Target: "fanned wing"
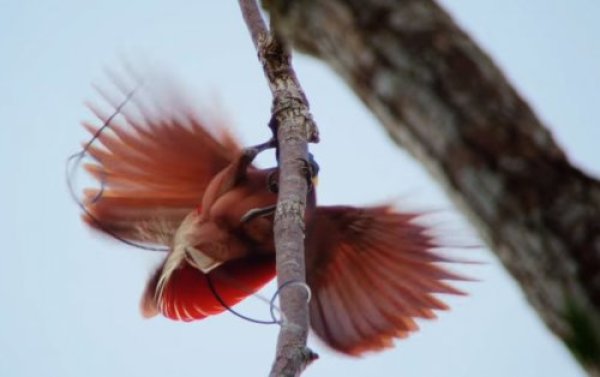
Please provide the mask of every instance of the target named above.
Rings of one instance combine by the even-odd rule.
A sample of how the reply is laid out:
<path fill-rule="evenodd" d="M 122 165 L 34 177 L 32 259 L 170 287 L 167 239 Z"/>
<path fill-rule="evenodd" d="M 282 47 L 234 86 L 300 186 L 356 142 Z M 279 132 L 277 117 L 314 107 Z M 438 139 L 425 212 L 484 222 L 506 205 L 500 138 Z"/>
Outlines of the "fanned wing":
<path fill-rule="evenodd" d="M 104 129 L 87 153 L 97 162 L 85 165 L 86 170 L 101 183 L 101 189 L 87 189 L 84 193 L 84 201 L 87 212 L 83 219 L 93 227 L 131 241 L 141 241 L 162 244 L 167 244 L 184 216 L 198 206 L 210 179 L 229 164 L 240 153 L 241 148 L 230 133 L 220 124 L 206 124 L 183 104 L 179 110 L 167 112 L 159 106 L 151 107 L 130 103 L 121 110 L 119 116 L 111 120 L 110 127 Z M 100 122 L 105 123 L 110 117 L 90 105 Z M 89 123 L 83 124 L 93 135 L 100 128 Z M 116 102 L 105 96 L 116 110 L 119 106 Z"/>
<path fill-rule="evenodd" d="M 275 259 L 273 255 L 266 255 L 253 258 L 248 258 L 228 262 L 207 274 L 215 292 L 211 290 L 206 275 L 185 262 L 179 269 L 175 271 L 166 283 L 158 302 L 155 292 L 162 266 L 149 282 L 141 304 L 142 313 L 146 318 L 161 313 L 170 319 L 186 321 L 196 320 L 220 313 L 226 310 L 225 306 L 215 297 L 216 293 L 227 306 L 231 307 L 257 291 L 275 276 Z"/>
<path fill-rule="evenodd" d="M 307 280 L 313 292 L 310 308 L 311 325 L 315 333 L 331 347 L 346 354 L 357 356 L 367 351 L 375 351 L 392 346 L 394 338 L 404 338 L 418 328 L 413 318 L 435 318 L 434 310 L 447 310 L 447 306 L 433 295 L 437 293 L 464 294 L 443 281 L 446 280 L 466 280 L 441 267 L 436 262 L 453 262 L 436 254 L 431 250 L 437 246 L 434 241 L 424 233 L 425 228 L 412 222 L 418 214 L 398 213 L 388 206 L 361 208 L 335 206 L 331 207 L 318 207 L 309 223 L 306 246 Z"/>

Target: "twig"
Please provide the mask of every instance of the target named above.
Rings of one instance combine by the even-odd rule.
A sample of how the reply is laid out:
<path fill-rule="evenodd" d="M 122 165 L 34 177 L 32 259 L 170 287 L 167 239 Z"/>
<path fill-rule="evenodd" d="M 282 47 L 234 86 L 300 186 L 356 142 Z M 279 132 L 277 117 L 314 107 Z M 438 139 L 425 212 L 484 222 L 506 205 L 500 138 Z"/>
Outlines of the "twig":
<path fill-rule="evenodd" d="M 304 216 L 308 186 L 303 170 L 308 151 L 307 142 L 316 142 L 318 138 L 317 129 L 309 112 L 307 100 L 299 84 L 291 65 L 291 57 L 287 49 L 280 42 L 277 37 L 269 33 L 261 15 L 255 0 L 240 0 L 239 3 L 273 96 L 272 117 L 271 126 L 277 138 L 280 174 L 279 181 L 279 195 L 275 217 L 274 234 L 277 253 L 277 276 L 280 289 L 280 303 L 283 321 L 278 339 L 275 359 L 270 376 L 298 376 L 316 356 L 306 345 L 309 323 L 307 293 L 301 284 L 290 284 L 282 289 L 287 282 L 305 283 L 304 242 Z"/>

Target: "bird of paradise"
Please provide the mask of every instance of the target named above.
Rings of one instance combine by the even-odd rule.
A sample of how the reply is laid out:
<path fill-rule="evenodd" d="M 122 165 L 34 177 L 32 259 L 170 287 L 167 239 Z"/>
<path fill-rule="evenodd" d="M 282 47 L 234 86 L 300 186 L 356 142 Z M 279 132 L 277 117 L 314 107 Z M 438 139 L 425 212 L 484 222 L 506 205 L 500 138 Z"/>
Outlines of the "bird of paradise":
<path fill-rule="evenodd" d="M 255 156 L 274 143 L 243 149 L 228 128 L 219 123 L 209 124 L 188 107 L 177 114 L 138 106 L 139 117 L 123 110 L 121 121 L 110 120 L 98 110 L 94 112 L 103 123 L 109 121 L 109 129 L 101 130 L 90 122 L 83 125 L 94 135 L 99 145 L 89 145 L 86 151 L 96 161 L 85 165 L 86 170 L 103 184 L 101 189 L 85 189 L 83 220 L 94 229 L 132 243 L 148 243 L 166 246 L 168 250 L 163 261 L 149 280 L 141 300 L 141 314 L 147 318 L 160 314 L 173 320 L 192 321 L 220 313 L 258 291 L 275 276 L 275 250 L 273 236 L 273 216 L 277 198 L 278 167 L 261 169 L 252 164 Z M 435 248 L 440 246 L 427 232 L 427 228 L 414 222 L 421 214 L 397 211 L 392 205 L 365 207 L 317 205 L 315 188 L 311 185 L 307 198 L 305 251 L 307 283 L 313 292 L 309 305 L 311 328 L 318 337 L 335 350 L 353 356 L 390 347 L 395 338 L 403 338 L 418 329 L 415 318 L 435 319 L 435 311 L 449 308 L 434 295 L 440 293 L 458 295 L 463 293 L 445 281 L 466 279 L 440 266 L 438 262 L 455 262 L 436 253 Z M 313 160 L 307 163 L 308 178 L 313 182 L 318 170 Z"/>

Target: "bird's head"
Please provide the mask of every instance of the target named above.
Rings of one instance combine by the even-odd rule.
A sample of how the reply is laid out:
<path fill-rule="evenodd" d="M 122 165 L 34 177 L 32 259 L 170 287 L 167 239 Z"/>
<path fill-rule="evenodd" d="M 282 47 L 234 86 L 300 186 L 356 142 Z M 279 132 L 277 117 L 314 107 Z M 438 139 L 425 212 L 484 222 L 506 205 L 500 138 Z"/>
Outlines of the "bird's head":
<path fill-rule="evenodd" d="M 312 153 L 308 153 L 308 160 L 304 161 L 305 163 L 304 169 L 305 171 L 307 181 L 310 185 L 309 190 L 317 186 L 318 182 L 318 174 L 320 170 L 320 167 L 316 161 Z M 274 193 L 278 193 L 279 185 L 278 187 L 279 179 L 279 168 L 273 168 L 267 177 L 267 184 L 269 191 Z"/>

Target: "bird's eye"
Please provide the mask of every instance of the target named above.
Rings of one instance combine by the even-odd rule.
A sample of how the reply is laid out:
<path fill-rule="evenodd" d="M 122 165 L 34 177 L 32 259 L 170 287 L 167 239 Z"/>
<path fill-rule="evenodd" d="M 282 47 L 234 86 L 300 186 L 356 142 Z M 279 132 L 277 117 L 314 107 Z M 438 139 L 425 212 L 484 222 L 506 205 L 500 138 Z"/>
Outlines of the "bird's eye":
<path fill-rule="evenodd" d="M 267 180 L 267 187 L 270 192 L 274 193 L 278 193 L 278 175 L 273 172 L 268 175 Z"/>

